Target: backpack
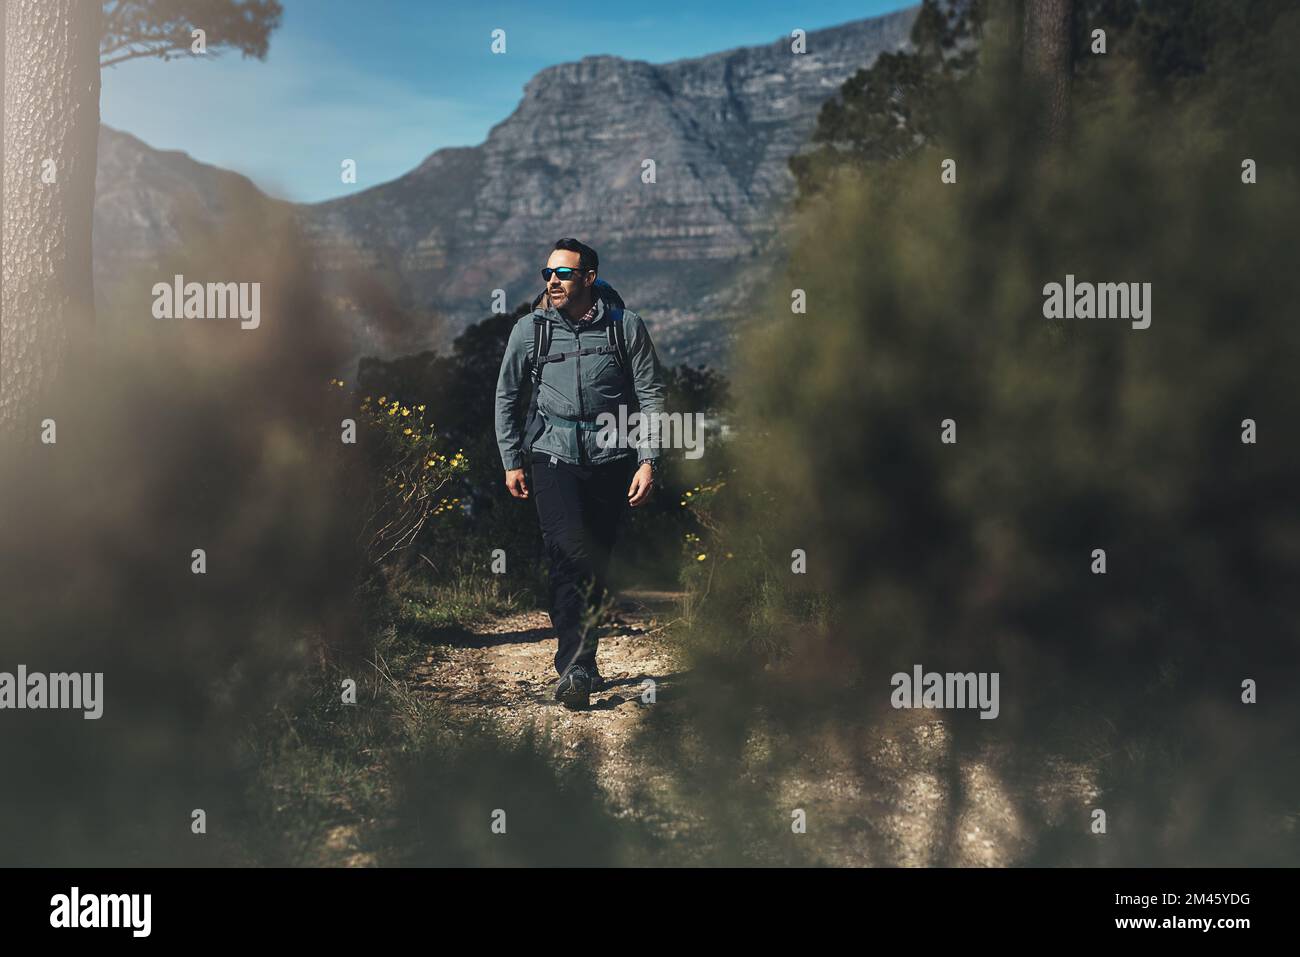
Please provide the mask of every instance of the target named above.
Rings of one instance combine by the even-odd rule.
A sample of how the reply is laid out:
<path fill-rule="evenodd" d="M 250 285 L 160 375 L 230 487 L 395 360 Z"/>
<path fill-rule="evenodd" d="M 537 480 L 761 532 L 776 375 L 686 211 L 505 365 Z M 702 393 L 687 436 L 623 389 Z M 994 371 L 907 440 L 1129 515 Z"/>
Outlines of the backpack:
<path fill-rule="evenodd" d="M 635 399 L 635 389 L 628 360 L 623 323 L 624 308 L 622 299 L 614 289 L 602 280 L 597 280 L 594 286 L 596 294 L 606 302 L 605 316 L 607 339 L 606 345 L 599 347 L 589 347 L 553 355 L 549 353 L 551 334 L 551 321 L 543 316 L 533 315 L 534 329 L 531 363 L 531 375 L 533 386 L 524 433 L 524 448 L 526 453 L 545 430 L 545 421 L 537 406 L 543 366 L 549 362 L 565 361 L 575 356 L 613 354 L 628 385 L 628 393 Z M 542 299 L 540 294 L 534 302 L 535 309 Z"/>

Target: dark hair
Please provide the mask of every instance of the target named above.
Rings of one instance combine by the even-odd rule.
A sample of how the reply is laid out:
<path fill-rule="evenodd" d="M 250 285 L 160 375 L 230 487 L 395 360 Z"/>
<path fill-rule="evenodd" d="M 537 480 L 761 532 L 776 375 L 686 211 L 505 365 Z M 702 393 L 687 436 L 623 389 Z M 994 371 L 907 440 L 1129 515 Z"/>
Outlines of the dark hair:
<path fill-rule="evenodd" d="M 580 256 L 578 269 L 583 270 L 599 270 L 599 257 L 594 249 L 578 240 L 573 238 L 562 238 L 556 241 L 554 249 L 577 252 Z"/>

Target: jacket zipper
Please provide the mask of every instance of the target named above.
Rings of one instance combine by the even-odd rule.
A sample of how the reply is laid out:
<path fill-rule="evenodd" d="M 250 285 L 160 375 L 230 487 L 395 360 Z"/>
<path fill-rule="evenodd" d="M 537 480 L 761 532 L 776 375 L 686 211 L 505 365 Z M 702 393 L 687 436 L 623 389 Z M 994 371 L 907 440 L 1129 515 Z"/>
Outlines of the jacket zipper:
<path fill-rule="evenodd" d="M 585 442 L 581 423 L 584 421 L 585 407 L 583 399 L 581 372 L 581 359 L 582 339 L 580 327 L 575 326 L 576 351 L 580 354 L 575 356 L 575 373 L 576 377 L 575 390 L 578 400 L 578 416 L 579 424 L 576 430 L 577 445 L 580 465 L 586 465 Z"/>

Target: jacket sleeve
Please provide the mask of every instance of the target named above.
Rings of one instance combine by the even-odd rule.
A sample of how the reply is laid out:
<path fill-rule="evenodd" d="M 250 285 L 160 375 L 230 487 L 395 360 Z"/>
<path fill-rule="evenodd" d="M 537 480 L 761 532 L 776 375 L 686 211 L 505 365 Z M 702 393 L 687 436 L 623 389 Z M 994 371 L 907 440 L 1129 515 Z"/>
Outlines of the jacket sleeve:
<path fill-rule="evenodd" d="M 525 463 L 523 444 L 523 424 L 520 420 L 522 404 L 531 386 L 529 379 L 534 324 L 529 320 L 518 322 L 512 330 L 504 353 L 498 379 L 495 406 L 495 430 L 502 462 L 506 470 L 523 468 Z"/>
<path fill-rule="evenodd" d="M 642 435 L 650 434 L 651 441 L 638 448 L 638 461 L 650 461 L 658 458 L 660 454 L 656 431 L 651 431 L 660 421 L 660 414 L 664 409 L 666 386 L 657 354 L 643 320 L 636 313 L 624 312 L 624 331 L 632 377 L 642 417 Z"/>

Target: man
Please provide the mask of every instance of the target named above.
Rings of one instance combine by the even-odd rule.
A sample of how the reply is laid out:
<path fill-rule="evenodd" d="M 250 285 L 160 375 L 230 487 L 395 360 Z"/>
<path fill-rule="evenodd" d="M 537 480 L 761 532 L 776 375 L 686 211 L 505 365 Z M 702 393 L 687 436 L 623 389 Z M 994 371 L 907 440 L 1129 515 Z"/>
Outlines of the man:
<path fill-rule="evenodd" d="M 659 451 L 653 439 L 634 448 L 623 442 L 611 444 L 595 422 L 603 412 L 618 416 L 620 404 L 649 415 L 662 412 L 665 389 L 657 356 L 642 318 L 625 308 L 604 281 L 597 283 L 598 257 L 594 249 L 574 239 L 559 239 L 542 271 L 547 296 L 512 329 L 501 365 L 496 396 L 496 429 L 507 489 L 514 498 L 535 500 L 549 565 L 549 611 L 557 636 L 555 699 L 570 708 L 585 707 L 597 682 L 595 621 L 606 592 L 607 569 L 624 509 L 645 504 L 653 488 Z M 521 405 L 531 378 L 537 413 L 522 423 Z"/>

